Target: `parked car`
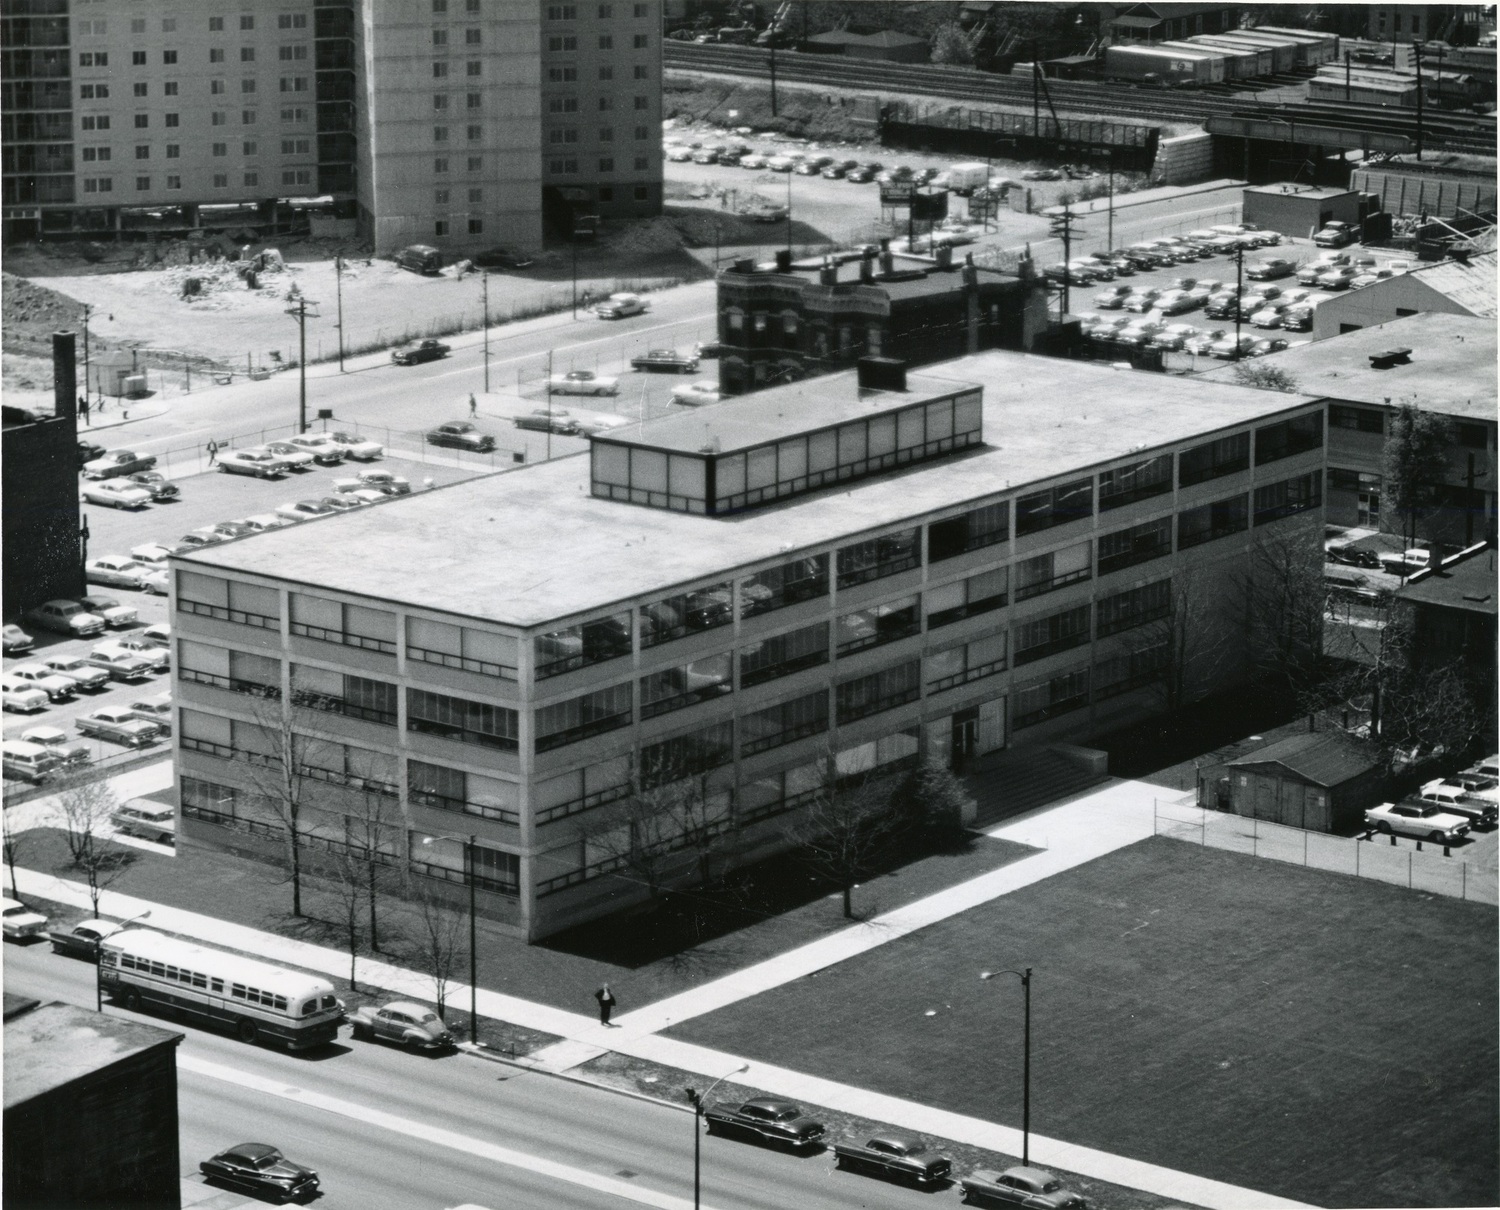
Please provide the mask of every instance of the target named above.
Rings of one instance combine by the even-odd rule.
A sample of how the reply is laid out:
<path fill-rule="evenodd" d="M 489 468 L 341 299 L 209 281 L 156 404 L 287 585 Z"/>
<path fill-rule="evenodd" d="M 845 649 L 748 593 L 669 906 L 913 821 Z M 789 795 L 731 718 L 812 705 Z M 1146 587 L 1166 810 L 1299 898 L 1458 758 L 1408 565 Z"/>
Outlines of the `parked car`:
<path fill-rule="evenodd" d="M 101 645 L 92 651 L 86 659 L 89 664 L 107 673 L 112 680 L 125 681 L 138 681 L 148 679 L 155 671 L 152 662 L 132 652 L 112 649 L 107 645 Z"/>
<path fill-rule="evenodd" d="M 1255 342 L 1255 338 L 1244 334 L 1238 340 L 1231 334 L 1227 334 L 1223 338 L 1213 343 L 1208 350 L 1210 356 L 1215 358 L 1228 360 L 1247 355 L 1251 347 Z"/>
<path fill-rule="evenodd" d="M 67 769 L 88 765 L 92 762 L 92 750 L 86 745 L 72 740 L 68 733 L 57 727 L 40 725 L 28 728 L 21 735 L 21 741 L 38 747 L 49 753 L 56 759 L 58 768 Z"/>
<path fill-rule="evenodd" d="M 672 162 L 689 162 L 692 158 L 692 148 L 679 144 L 668 147 L 665 152 L 665 158 Z"/>
<path fill-rule="evenodd" d="M 1249 315 L 1249 320 L 1255 327 L 1265 329 L 1273 329 L 1283 326 L 1287 307 L 1279 302 L 1270 302 L 1259 308 Z"/>
<path fill-rule="evenodd" d="M 195 550 L 218 544 L 229 539 L 229 535 L 220 532 L 211 527 L 201 527 L 181 536 L 178 540 L 178 545 L 184 550 Z"/>
<path fill-rule="evenodd" d="M 1126 297 L 1124 303 L 1124 309 L 1136 313 L 1143 313 L 1151 309 L 1162 292 L 1160 288 L 1149 286 L 1134 286 Z"/>
<path fill-rule="evenodd" d="M 1132 287 L 1124 285 L 1114 285 L 1094 296 L 1094 304 L 1103 309 L 1121 309 L 1132 292 Z"/>
<path fill-rule="evenodd" d="M 100 945 L 104 939 L 121 930 L 121 924 L 97 919 L 86 919 L 66 930 L 52 930 L 47 933 L 53 952 L 97 963 Z"/>
<path fill-rule="evenodd" d="M 869 1138 L 864 1144 L 840 1143 L 835 1146 L 835 1162 L 838 1167 L 911 1183 L 919 1187 L 928 1188 L 947 1183 L 951 1170 L 951 1159 L 929 1149 L 921 1138 L 898 1131 L 887 1131 Z"/>
<path fill-rule="evenodd" d="M 233 1146 L 200 1163 L 200 1171 L 209 1181 L 224 1184 L 256 1194 L 269 1194 L 284 1202 L 309 1198 L 319 1191 L 319 1177 L 315 1170 L 287 1160 L 280 1150 L 266 1144 L 250 1142 Z"/>
<path fill-rule="evenodd" d="M 1194 296 L 1187 290 L 1171 290 L 1159 295 L 1155 303 L 1155 309 L 1162 314 L 1171 316 L 1194 310 L 1203 305 L 1203 300 Z"/>
<path fill-rule="evenodd" d="M 1150 347 L 1171 351 L 1182 350 L 1188 339 L 1201 334 L 1200 328 L 1189 324 L 1172 324 L 1166 326 L 1160 331 L 1151 336 L 1147 342 Z"/>
<path fill-rule="evenodd" d="M 679 373 L 695 373 L 699 367 L 699 358 L 690 354 L 679 353 L 675 348 L 650 349 L 647 353 L 632 358 L 631 364 L 634 369 L 641 371 L 665 371 Z"/>
<path fill-rule="evenodd" d="M 1131 325 L 1131 320 L 1126 316 L 1120 316 L 1101 317 L 1098 323 L 1091 326 L 1087 333 L 1089 339 L 1102 341 L 1116 339 L 1119 333 Z"/>
<path fill-rule="evenodd" d="M 59 654 L 44 657 L 41 662 L 53 672 L 71 678 L 83 691 L 96 692 L 106 689 L 111 678 L 107 670 L 100 669 L 88 663 L 80 656 L 69 654 Z"/>
<path fill-rule="evenodd" d="M 353 431 L 334 430 L 326 434 L 334 444 L 342 448 L 345 458 L 357 461 L 373 461 L 382 458 L 384 453 L 384 446 Z"/>
<path fill-rule="evenodd" d="M 611 396 L 618 393 L 618 379 L 586 370 L 574 370 L 552 375 L 548 381 L 549 391 L 554 394 L 573 395 Z"/>
<path fill-rule="evenodd" d="M 1349 288 L 1358 289 L 1375 284 L 1379 281 L 1390 278 L 1396 275 L 1388 268 L 1373 268 L 1359 271 L 1349 282 Z"/>
<path fill-rule="evenodd" d="M 149 490 L 128 480 L 113 479 L 96 482 L 86 483 L 80 494 L 84 502 L 119 509 L 141 509 L 153 502 L 153 496 Z"/>
<path fill-rule="evenodd" d="M 250 515 L 244 519 L 243 523 L 254 532 L 261 533 L 285 527 L 293 523 L 286 519 L 270 513 Z"/>
<path fill-rule="evenodd" d="M 48 704 L 47 694 L 40 688 L 9 675 L 4 675 L 0 680 L 0 703 L 3 709 L 19 713 L 32 713 L 46 709 Z"/>
<path fill-rule="evenodd" d="M 279 457 L 263 449 L 225 450 L 217 456 L 217 465 L 221 473 L 232 474 L 241 474 L 264 478 L 280 477 L 287 471 L 287 464 Z"/>
<path fill-rule="evenodd" d="M 350 493 L 340 493 L 323 497 L 321 502 L 327 505 L 336 512 L 342 512 L 353 511 L 376 500 L 368 498 L 369 489 L 355 489 L 360 494 Z M 373 493 L 380 500 L 386 499 L 383 493 Z"/>
<path fill-rule="evenodd" d="M 1335 253 L 1337 254 L 1327 254 L 1303 265 L 1297 270 L 1296 278 L 1299 283 L 1306 286 L 1316 285 L 1320 277 L 1331 270 L 1348 264 L 1348 254 Z"/>
<path fill-rule="evenodd" d="M 720 396 L 717 382 L 706 380 L 677 386 L 672 389 L 670 401 L 677 404 L 687 406 L 698 406 L 719 402 Z"/>
<path fill-rule="evenodd" d="M 143 588 L 145 577 L 154 570 L 135 560 L 124 556 L 104 556 L 86 562 L 84 568 L 86 582 L 139 590 Z"/>
<path fill-rule="evenodd" d="M 1268 280 L 1277 279 L 1291 275 L 1296 272 L 1296 266 L 1289 260 L 1277 257 L 1264 259 L 1246 267 L 1244 276 L 1256 280 Z"/>
<path fill-rule="evenodd" d="M 1447 812 L 1436 806 L 1418 803 L 1403 802 L 1394 804 L 1388 803 L 1365 810 L 1365 824 L 1378 833 L 1403 835 L 1437 843 L 1450 844 L 1460 839 L 1471 830 L 1471 821 L 1463 816 Z"/>
<path fill-rule="evenodd" d="M 413 1051 L 444 1052 L 455 1048 L 455 1040 L 439 1015 L 423 1005 L 407 1001 L 395 1000 L 378 1007 L 366 1005 L 347 1015 L 356 1039 L 391 1041 Z"/>
<path fill-rule="evenodd" d="M 121 805 L 111 812 L 111 821 L 120 832 L 167 845 L 175 845 L 175 809 L 169 805 L 165 805 L 146 799 L 136 799 Z"/>
<path fill-rule="evenodd" d="M 1328 222 L 1313 235 L 1313 243 L 1319 247 L 1339 248 L 1355 242 L 1357 232 L 1346 222 L 1334 220 Z"/>
<path fill-rule="evenodd" d="M 418 244 L 404 248 L 394 256 L 395 263 L 400 267 L 423 275 L 436 274 L 441 270 L 443 262 L 442 254 L 434 247 Z"/>
<path fill-rule="evenodd" d="M 3 651 L 5 655 L 21 654 L 32 649 L 34 645 L 33 637 L 15 624 L 5 624 L 3 628 Z"/>
<path fill-rule="evenodd" d="M 797 1150 L 810 1150 L 821 1146 L 826 1132 L 824 1124 L 805 1115 L 795 1103 L 774 1098 L 757 1098 L 744 1102 L 719 1102 L 702 1110 L 708 1134 L 740 1137 Z"/>
<path fill-rule="evenodd" d="M 178 485 L 168 480 L 159 472 L 152 470 L 135 472 L 129 478 L 130 482 L 151 491 L 153 500 L 159 502 L 180 499 L 180 489 Z"/>
<path fill-rule="evenodd" d="M 1283 351 L 1288 348 L 1289 342 L 1281 338 L 1262 338 L 1253 341 L 1248 350 L 1249 356 L 1260 356 Z"/>
<path fill-rule="evenodd" d="M 90 479 L 102 479 L 123 476 L 153 468 L 157 460 L 154 455 L 141 455 L 129 450 L 118 450 L 108 452 L 83 464 L 84 477 Z"/>
<path fill-rule="evenodd" d="M 1052 168 L 1033 168 L 1022 171 L 1021 179 L 1028 181 L 1050 181 L 1061 180 L 1063 176 L 1061 170 Z"/>
<path fill-rule="evenodd" d="M 276 514 L 294 521 L 301 521 L 333 514 L 336 511 L 320 499 L 306 499 L 281 505 L 275 509 Z"/>
<path fill-rule="evenodd" d="M 626 427 L 635 422 L 625 416 L 603 413 L 595 413 L 575 417 L 576 432 L 583 437 Z"/>
<path fill-rule="evenodd" d="M 151 641 L 165 647 L 170 647 L 171 641 L 171 627 L 169 623 L 155 623 L 145 627 L 141 632 L 140 637 Z"/>
<path fill-rule="evenodd" d="M 1050 265 L 1044 269 L 1043 274 L 1046 279 L 1062 284 L 1081 286 L 1087 286 L 1096 280 L 1095 275 L 1080 267 L 1075 267 L 1076 261 L 1073 265 L 1061 263 Z"/>
<path fill-rule="evenodd" d="M 496 268 L 508 270 L 523 270 L 535 264 L 534 259 L 504 247 L 494 247 L 473 254 L 470 258 L 475 266 L 483 268 Z"/>
<path fill-rule="evenodd" d="M 178 553 L 182 547 L 176 543 L 148 543 L 132 548 L 130 552 L 131 558 L 144 564 L 160 567 L 165 567 L 167 559 L 173 554 Z"/>
<path fill-rule="evenodd" d="M 90 594 L 78 598 L 78 603 L 88 611 L 104 619 L 108 628 L 115 629 L 127 629 L 139 625 L 139 616 L 136 609 L 122 605 L 116 598 L 99 594 Z"/>
<path fill-rule="evenodd" d="M 1486 826 L 1494 824 L 1500 806 L 1493 797 L 1482 796 L 1485 789 L 1493 792 L 1493 782 L 1486 787 L 1483 782 L 1472 781 L 1467 784 L 1460 778 L 1448 779 L 1435 779 L 1424 784 L 1412 801 L 1467 818 L 1475 825 Z"/>
<path fill-rule="evenodd" d="M 1355 277 L 1354 271 L 1346 266 L 1340 266 L 1329 270 L 1319 275 L 1316 280 L 1316 284 L 1319 288 L 1336 291 L 1348 288 Z"/>
<path fill-rule="evenodd" d="M 133 717 L 125 706 L 103 706 L 74 720 L 80 733 L 102 739 L 128 747 L 145 747 L 157 742 L 161 735 L 160 728 L 154 723 Z"/>
<path fill-rule="evenodd" d="M 1144 320 L 1133 323 L 1115 334 L 1114 339 L 1120 343 L 1135 346 L 1143 346 L 1166 326 L 1160 322 L 1152 320 Z"/>
<path fill-rule="evenodd" d="M 311 469 L 314 463 L 313 453 L 288 441 L 274 441 L 257 448 L 257 452 L 264 452 L 281 461 L 288 470 L 299 470 Z"/>
<path fill-rule="evenodd" d="M 1088 1202 L 1082 1195 L 1066 1188 L 1055 1174 L 1039 1168 L 1018 1166 L 1002 1171 L 980 1169 L 961 1179 L 960 1184 L 967 1202 L 982 1205 L 1020 1206 L 1028 1210 L 1086 1210 Z"/>
<path fill-rule="evenodd" d="M 47 917 L 30 909 L 14 898 L 0 898 L 0 924 L 5 939 L 20 942 L 46 935 Z"/>
<path fill-rule="evenodd" d="M 71 637 L 87 637 L 104 632 L 105 623 L 103 618 L 89 612 L 81 605 L 74 601 L 55 599 L 43 603 L 26 612 L 23 616 L 34 625 L 49 631 Z"/>
<path fill-rule="evenodd" d="M 12 667 L 4 673 L 8 679 L 21 682 L 44 693 L 48 701 L 55 704 L 71 702 L 78 692 L 78 685 L 70 678 L 64 677 L 43 665 L 35 663 L 23 663 Z"/>
<path fill-rule="evenodd" d="M 617 293 L 595 306 L 594 311 L 600 318 L 617 319 L 644 313 L 648 310 L 648 302 L 635 293 Z"/>
<path fill-rule="evenodd" d="M 1096 280 L 1106 282 L 1113 281 L 1116 275 L 1113 265 L 1091 259 L 1080 258 L 1067 262 L 1067 267 L 1081 275 L 1086 275 Z"/>
<path fill-rule="evenodd" d="M 1215 342 L 1224 338 L 1226 334 L 1223 329 L 1214 329 L 1207 332 L 1202 332 L 1186 339 L 1181 350 L 1193 355 L 1204 355 L 1209 353 L 1211 347 Z"/>
<path fill-rule="evenodd" d="M 576 435 L 579 431 L 578 421 L 565 409 L 552 409 L 536 409 L 529 413 L 521 414 L 513 418 L 512 422 L 516 428 L 526 430 L 549 432 L 559 435 Z"/>
<path fill-rule="evenodd" d="M 425 442 L 438 446 L 483 453 L 495 450 L 498 446 L 494 437 L 480 431 L 472 424 L 463 421 L 442 423 L 425 434 Z"/>
<path fill-rule="evenodd" d="M 102 457 L 106 452 L 105 448 L 95 443 L 81 439 L 77 441 L 77 461 L 80 468 L 84 466 L 89 462 Z"/>
<path fill-rule="evenodd" d="M 451 352 L 450 346 L 436 339 L 427 339 L 392 350 L 391 359 L 394 364 L 401 366 L 410 366 L 444 358 Z"/>
<path fill-rule="evenodd" d="M 314 461 L 321 465 L 331 466 L 339 464 L 343 460 L 345 453 L 343 446 L 327 433 L 304 433 L 287 439 L 287 443 L 313 455 Z"/>
<path fill-rule="evenodd" d="M 5 778 L 24 781 L 33 784 L 40 784 L 50 778 L 62 768 L 57 756 L 45 746 L 21 739 L 0 741 L 0 754 L 3 758 L 3 774 Z"/>
<path fill-rule="evenodd" d="M 126 635 L 94 647 L 93 652 L 114 654 L 127 653 L 145 660 L 151 665 L 154 672 L 164 672 L 170 669 L 171 655 L 170 647 L 139 635 Z"/>
<path fill-rule="evenodd" d="M 387 495 L 400 495 L 411 494 L 411 485 L 409 480 L 393 472 L 379 469 L 364 469 L 351 478 L 334 479 L 333 488 L 339 492 L 350 492 L 368 488 L 382 492 Z"/>

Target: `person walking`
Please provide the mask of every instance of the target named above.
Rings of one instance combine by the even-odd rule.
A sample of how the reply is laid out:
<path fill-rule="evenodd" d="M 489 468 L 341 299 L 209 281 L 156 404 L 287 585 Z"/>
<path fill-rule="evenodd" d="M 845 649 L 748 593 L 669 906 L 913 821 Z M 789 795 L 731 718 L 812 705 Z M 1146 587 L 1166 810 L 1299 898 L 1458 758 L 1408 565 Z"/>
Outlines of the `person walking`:
<path fill-rule="evenodd" d="M 471 418 L 477 417 L 477 403 L 475 395 L 472 392 L 469 397 L 469 414 Z"/>
<path fill-rule="evenodd" d="M 213 466 L 216 461 L 216 457 L 219 447 L 215 440 L 211 439 L 207 443 L 206 448 L 208 455 L 208 465 Z"/>
<path fill-rule="evenodd" d="M 91 426 L 90 415 L 90 407 L 86 396 L 80 396 L 78 402 L 78 414 L 83 420 L 86 426 Z"/>
<path fill-rule="evenodd" d="M 616 1001 L 607 983 L 601 986 L 594 994 L 599 1005 L 600 1023 L 606 1027 L 610 1025 L 610 1017 Z"/>

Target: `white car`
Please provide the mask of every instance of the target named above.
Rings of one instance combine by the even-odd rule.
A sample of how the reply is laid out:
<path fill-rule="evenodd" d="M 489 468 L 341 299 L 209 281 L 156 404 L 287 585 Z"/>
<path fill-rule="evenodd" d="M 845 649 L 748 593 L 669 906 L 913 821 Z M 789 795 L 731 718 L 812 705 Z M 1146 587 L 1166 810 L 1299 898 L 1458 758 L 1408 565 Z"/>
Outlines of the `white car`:
<path fill-rule="evenodd" d="M 107 688 L 110 678 L 108 672 L 88 664 L 80 657 L 73 655 L 52 655 L 44 658 L 41 662 L 51 671 L 74 681 L 80 689 L 96 692 Z"/>
<path fill-rule="evenodd" d="M 75 601 L 57 599 L 46 602 L 26 612 L 25 618 L 37 626 L 50 631 L 73 637 L 86 637 L 101 633 L 105 628 L 105 619 L 88 611 Z"/>
<path fill-rule="evenodd" d="M 153 565 L 164 568 L 169 557 L 182 549 L 180 544 L 147 543 L 133 548 L 130 553 L 132 559 L 144 564 Z"/>
<path fill-rule="evenodd" d="M 43 725 L 28 728 L 20 735 L 23 742 L 35 744 L 54 755 L 64 768 L 85 765 L 92 762 L 92 751 L 88 745 L 71 741 L 68 733 L 58 728 Z"/>
<path fill-rule="evenodd" d="M 385 448 L 379 443 L 364 438 L 352 431 L 334 431 L 327 434 L 343 451 L 346 458 L 358 461 L 372 461 L 382 458 Z"/>
<path fill-rule="evenodd" d="M 0 679 L 0 702 L 5 710 L 27 713 L 46 709 L 48 702 L 47 695 L 43 690 L 11 676 L 7 675 Z"/>
<path fill-rule="evenodd" d="M 742 168 L 755 170 L 766 169 L 770 157 L 760 153 L 751 153 L 740 158 L 738 165 Z"/>
<path fill-rule="evenodd" d="M 87 582 L 139 590 L 145 587 L 145 577 L 155 570 L 133 559 L 122 556 L 105 556 L 85 562 L 85 578 Z"/>
<path fill-rule="evenodd" d="M 78 599 L 80 605 L 104 619 L 107 627 L 114 629 L 129 629 L 139 624 L 139 616 L 136 609 L 123 605 L 114 598 L 91 593 Z"/>
<path fill-rule="evenodd" d="M 326 433 L 306 433 L 287 438 L 287 444 L 313 455 L 314 460 L 321 465 L 335 465 L 341 462 L 345 456 L 343 446 Z"/>
<path fill-rule="evenodd" d="M 1250 316 L 1251 323 L 1257 328 L 1272 329 L 1282 326 L 1287 308 L 1279 302 L 1274 302 L 1254 311 Z"/>
<path fill-rule="evenodd" d="M 92 649 L 92 654 L 99 655 L 108 654 L 112 655 L 127 654 L 147 661 L 157 673 L 170 669 L 171 660 L 170 649 L 141 636 L 131 635 L 118 638 L 107 643 L 98 645 Z"/>
<path fill-rule="evenodd" d="M 1172 351 L 1181 350 L 1189 339 L 1202 334 L 1200 328 L 1189 324 L 1169 324 L 1149 338 L 1147 344 L 1151 347 Z"/>
<path fill-rule="evenodd" d="M 132 701 L 129 706 L 129 710 L 135 717 L 152 722 L 162 729 L 163 734 L 170 735 L 172 731 L 172 699 L 170 694 L 163 693 L 146 696 Z"/>
<path fill-rule="evenodd" d="M 683 145 L 671 145 L 665 149 L 665 159 L 674 162 L 687 162 L 692 159 L 693 149 Z"/>
<path fill-rule="evenodd" d="M 275 510 L 278 515 L 293 521 L 303 521 L 314 518 L 333 514 L 335 510 L 320 500 L 309 499 L 284 504 Z"/>
<path fill-rule="evenodd" d="M 14 666 L 6 672 L 7 677 L 24 683 L 45 693 L 49 701 L 56 703 L 71 701 L 78 691 L 78 685 L 70 678 L 61 675 L 41 664 L 26 663 Z"/>
<path fill-rule="evenodd" d="M 121 650 L 115 651 L 107 650 L 107 644 L 93 650 L 87 658 L 87 662 L 104 671 L 114 680 L 126 681 L 145 680 L 155 673 L 152 662 L 131 652 Z"/>
<path fill-rule="evenodd" d="M 84 484 L 81 495 L 84 502 L 119 509 L 138 509 L 146 507 L 154 499 L 151 491 L 127 480 L 105 479 Z"/>
<path fill-rule="evenodd" d="M 575 370 L 552 375 L 549 380 L 549 389 L 552 394 L 575 395 L 612 396 L 618 394 L 618 378 L 602 375 L 586 370 Z"/>
<path fill-rule="evenodd" d="M 218 455 L 217 465 L 222 473 L 247 475 L 264 478 L 278 477 L 285 474 L 287 466 L 280 458 L 263 450 L 249 449 L 245 450 L 228 450 Z"/>
<path fill-rule="evenodd" d="M 47 930 L 47 917 L 26 907 L 17 900 L 8 898 L 0 898 L 0 919 L 4 937 L 9 940 L 21 941 L 34 937 L 44 936 Z"/>
<path fill-rule="evenodd" d="M 718 386 L 716 382 L 706 380 L 672 387 L 671 402 L 686 406 L 700 406 L 719 402 L 720 398 Z"/>
<path fill-rule="evenodd" d="M 278 517 L 273 513 L 251 515 L 243 519 L 243 523 L 254 532 L 264 532 L 285 527 L 293 523 L 286 518 Z"/>
<path fill-rule="evenodd" d="M 615 319 L 646 313 L 649 304 L 638 295 L 633 293 L 617 293 L 595 306 L 595 312 L 600 318 Z"/>
<path fill-rule="evenodd" d="M 1394 804 L 1388 803 L 1365 810 L 1365 821 L 1367 826 L 1380 833 L 1404 835 L 1437 843 L 1449 844 L 1471 831 L 1471 821 L 1463 816 L 1446 812 L 1435 805 L 1403 802 Z"/>
<path fill-rule="evenodd" d="M 256 448 L 258 452 L 267 453 L 283 462 L 287 467 L 297 470 L 308 469 L 314 464 L 314 457 L 312 453 L 288 441 L 273 441 Z"/>
<path fill-rule="evenodd" d="M 365 469 L 350 478 L 341 478 L 333 481 L 334 491 L 341 493 L 354 493 L 367 488 L 389 496 L 411 494 L 411 482 L 404 477 L 389 471 L 376 469 Z"/>
<path fill-rule="evenodd" d="M 165 647 L 170 647 L 171 641 L 171 626 L 167 623 L 155 623 L 144 628 L 140 636 Z"/>
<path fill-rule="evenodd" d="M 626 417 L 613 414 L 594 413 L 596 414 L 583 414 L 574 418 L 578 434 L 586 436 L 606 432 L 625 427 L 635 422 Z"/>

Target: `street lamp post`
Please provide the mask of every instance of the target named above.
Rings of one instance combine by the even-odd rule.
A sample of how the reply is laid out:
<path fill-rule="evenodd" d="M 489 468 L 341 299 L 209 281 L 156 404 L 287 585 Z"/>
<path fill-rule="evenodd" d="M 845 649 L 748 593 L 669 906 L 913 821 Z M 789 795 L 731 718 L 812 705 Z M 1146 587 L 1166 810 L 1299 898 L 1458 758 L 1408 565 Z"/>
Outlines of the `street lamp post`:
<path fill-rule="evenodd" d="M 1031 1009 L 1031 989 L 1032 967 L 1026 967 L 1024 971 L 1006 970 L 995 972 L 981 972 L 980 980 L 989 980 L 997 974 L 1012 974 L 1020 979 L 1024 993 L 1023 1101 L 1023 1166 L 1029 1166 L 1030 1098 Z"/>
<path fill-rule="evenodd" d="M 102 1012 L 102 982 L 100 970 L 100 963 L 102 944 L 96 944 L 95 951 L 96 979 L 96 1011 Z M 123 931 L 127 926 L 150 917 L 152 913 L 150 909 L 128 919 L 121 923 L 119 931 Z"/>
<path fill-rule="evenodd" d="M 474 852 L 477 848 L 477 834 L 467 834 L 436 833 L 423 838 L 422 845 L 429 845 L 435 840 L 441 839 L 456 840 L 466 844 L 465 855 L 465 879 L 468 885 L 469 913 L 469 939 L 470 959 L 469 963 L 470 1001 L 470 1043 L 477 1046 L 477 907 L 475 875 L 473 870 Z"/>
<path fill-rule="evenodd" d="M 701 1093 L 690 1087 L 685 1090 L 688 1099 L 694 1108 L 694 1196 L 693 1203 L 695 1210 L 699 1210 L 701 1203 L 701 1120 L 704 1106 L 709 1095 L 717 1085 L 732 1076 L 742 1073 L 748 1069 L 748 1062 L 718 1078 Z"/>
<path fill-rule="evenodd" d="M 341 373 L 345 372 L 344 359 L 345 342 L 344 337 L 344 328 L 342 312 L 342 256 L 336 256 L 336 283 L 337 317 L 339 367 Z"/>
<path fill-rule="evenodd" d="M 484 392 L 488 394 L 490 389 L 489 345 L 488 336 L 489 319 L 488 298 L 488 269 L 481 269 L 482 283 L 482 304 L 483 310 L 482 321 L 484 376 Z"/>

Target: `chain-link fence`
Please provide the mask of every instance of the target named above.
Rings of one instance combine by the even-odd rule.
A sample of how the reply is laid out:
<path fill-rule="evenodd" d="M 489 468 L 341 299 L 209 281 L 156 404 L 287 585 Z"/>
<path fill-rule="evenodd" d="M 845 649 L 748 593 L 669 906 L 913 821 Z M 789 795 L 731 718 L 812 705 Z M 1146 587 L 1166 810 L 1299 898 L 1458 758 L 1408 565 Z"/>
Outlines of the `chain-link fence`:
<path fill-rule="evenodd" d="M 1388 883 L 1430 893 L 1495 905 L 1500 904 L 1500 885 L 1494 871 L 1473 867 L 1460 856 L 1445 855 L 1444 846 L 1379 835 L 1370 840 L 1325 834 L 1183 804 L 1156 800 L 1154 816 L 1154 833 L 1197 844 Z"/>

